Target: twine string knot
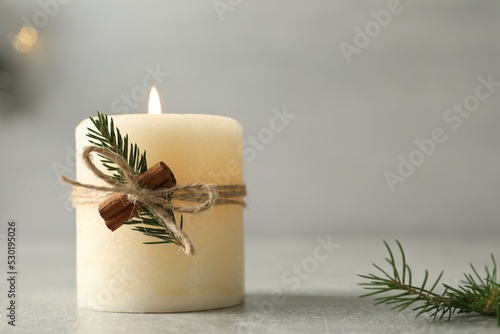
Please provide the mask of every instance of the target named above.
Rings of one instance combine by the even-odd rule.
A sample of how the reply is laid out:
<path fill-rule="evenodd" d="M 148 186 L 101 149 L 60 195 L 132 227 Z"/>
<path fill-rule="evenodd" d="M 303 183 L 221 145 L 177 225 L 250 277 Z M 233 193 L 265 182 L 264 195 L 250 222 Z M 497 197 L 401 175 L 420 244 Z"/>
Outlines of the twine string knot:
<path fill-rule="evenodd" d="M 175 239 L 186 254 L 190 255 L 194 254 L 194 247 L 186 233 L 175 224 L 166 212 L 168 210 L 183 214 L 195 214 L 208 210 L 215 205 L 226 204 L 233 204 L 245 206 L 245 202 L 241 198 L 246 195 L 246 185 L 220 185 L 201 182 L 181 185 L 168 188 L 162 188 L 152 189 L 141 186 L 138 180 L 138 176 L 123 157 L 103 147 L 89 146 L 82 151 L 82 157 L 85 164 L 96 177 L 106 182 L 109 186 L 101 186 L 81 183 L 61 175 L 62 181 L 76 187 L 88 189 L 94 193 L 100 192 L 125 194 L 132 204 L 148 208 L 162 226 L 173 234 Z M 122 184 L 96 167 L 92 159 L 91 153 L 96 153 L 108 159 L 118 166 L 124 179 Z M 192 205 L 182 205 L 171 202 L 175 199 L 184 202 L 196 203 Z"/>

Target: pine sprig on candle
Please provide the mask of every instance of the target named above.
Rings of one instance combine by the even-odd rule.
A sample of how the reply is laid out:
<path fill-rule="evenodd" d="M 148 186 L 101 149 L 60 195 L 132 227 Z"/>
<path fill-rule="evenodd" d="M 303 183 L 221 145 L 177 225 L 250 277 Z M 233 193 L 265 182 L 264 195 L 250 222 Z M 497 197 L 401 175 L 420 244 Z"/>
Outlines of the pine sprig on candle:
<path fill-rule="evenodd" d="M 122 136 L 119 129 L 114 125 L 114 121 L 105 114 L 98 112 L 96 118 L 90 118 L 95 128 L 87 128 L 89 132 L 85 135 L 89 138 L 90 143 L 97 146 L 105 148 L 117 154 L 125 159 L 128 163 L 131 169 L 138 175 L 144 173 L 147 169 L 146 150 L 141 154 L 137 144 L 129 143 L 128 135 Z M 132 231 L 137 231 L 149 236 L 159 239 L 159 241 L 145 242 L 143 244 L 156 244 L 173 243 L 180 246 L 181 242 L 177 239 L 173 233 L 162 225 L 147 207 L 141 206 L 139 212 L 131 219 L 122 224 L 133 225 Z M 106 169 L 111 172 L 114 179 L 121 183 L 125 182 L 121 169 L 112 161 L 101 155 L 101 162 Z M 165 208 L 165 211 L 170 218 L 172 222 L 176 224 L 176 219 L 174 213 L 171 209 Z M 183 225 L 183 217 L 181 214 L 180 221 L 180 228 L 182 231 Z M 171 200 L 171 194 L 166 199 Z"/>
<path fill-rule="evenodd" d="M 133 225 L 132 230 L 136 231 L 141 232 L 146 235 L 159 239 L 159 241 L 144 242 L 144 244 L 154 244 L 173 243 L 181 247 L 181 242 L 168 230 L 163 227 L 147 208 L 143 208 L 135 218 L 123 223 L 129 225 Z M 175 217 L 172 210 L 167 210 L 167 212 L 173 222 L 176 222 Z M 181 214 L 180 221 L 180 228 L 182 231 L 183 225 L 183 217 Z"/>
<path fill-rule="evenodd" d="M 372 274 L 359 276 L 370 281 L 359 285 L 373 292 L 360 296 L 365 297 L 383 294 L 390 294 L 375 298 L 376 304 L 383 304 L 392 305 L 394 310 L 401 311 L 411 306 L 415 306 L 412 311 L 418 311 L 417 316 L 426 313 L 430 314 L 434 319 L 450 319 L 452 315 L 464 313 L 476 313 L 489 316 L 496 316 L 498 326 L 500 326 L 500 282 L 497 277 L 497 265 L 492 254 L 493 269 L 485 268 L 485 276 L 481 276 L 471 263 L 472 274 L 468 273 L 464 274 L 465 278 L 457 288 L 443 283 L 444 292 L 440 293 L 434 292 L 443 275 L 443 271 L 428 289 L 428 274 L 426 270 L 423 282 L 417 285 L 412 283 L 412 271 L 406 261 L 406 257 L 403 248 L 400 243 L 396 240 L 401 256 L 401 264 L 397 264 L 392 251 L 388 244 L 384 241 L 390 257 L 386 259 L 392 269 L 389 273 L 378 266 L 374 265 L 383 275 Z"/>
<path fill-rule="evenodd" d="M 95 128 L 96 129 L 88 128 L 89 133 L 86 134 L 91 144 L 105 148 L 121 156 L 127 161 L 129 165 L 136 174 L 141 174 L 147 170 L 146 150 L 141 155 L 137 144 L 129 144 L 128 135 L 122 136 L 119 129 L 115 127 L 113 119 L 108 119 L 108 115 L 98 112 L 96 118 L 90 118 Z M 104 157 L 101 157 L 101 161 L 104 167 L 113 173 L 112 177 L 120 183 L 124 183 L 123 175 L 120 169 L 110 160 Z"/>

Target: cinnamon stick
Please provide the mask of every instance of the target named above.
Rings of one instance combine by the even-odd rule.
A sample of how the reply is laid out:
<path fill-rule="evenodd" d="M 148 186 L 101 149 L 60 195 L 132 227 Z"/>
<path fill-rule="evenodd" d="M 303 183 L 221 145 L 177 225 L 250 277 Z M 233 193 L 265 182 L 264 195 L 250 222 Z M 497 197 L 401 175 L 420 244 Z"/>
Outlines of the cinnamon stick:
<path fill-rule="evenodd" d="M 139 209 L 137 206 L 130 202 L 126 194 L 117 194 L 112 195 L 107 198 L 99 205 L 98 209 L 101 216 L 110 230 L 114 231 L 123 225 L 124 222 L 130 219 L 137 214 Z M 140 185 L 150 189 L 169 188 L 176 186 L 176 180 L 174 174 L 166 164 L 162 162 L 160 162 L 150 168 L 142 174 L 138 176 L 138 182 Z"/>

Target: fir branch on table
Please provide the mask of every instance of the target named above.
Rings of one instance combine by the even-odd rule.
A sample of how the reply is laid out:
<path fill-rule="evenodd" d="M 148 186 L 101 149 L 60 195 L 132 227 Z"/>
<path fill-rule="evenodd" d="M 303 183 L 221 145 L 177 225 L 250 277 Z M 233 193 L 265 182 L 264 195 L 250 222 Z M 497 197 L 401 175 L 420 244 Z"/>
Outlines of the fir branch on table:
<path fill-rule="evenodd" d="M 428 284 L 429 275 L 427 269 L 422 283 L 415 285 L 412 280 L 412 271 L 406 261 L 406 256 L 403 248 L 399 241 L 396 241 L 401 257 L 400 264 L 398 264 L 389 245 L 384 240 L 389 256 L 386 260 L 391 267 L 391 271 L 386 271 L 376 264 L 372 265 L 382 274 L 357 275 L 369 282 L 359 284 L 371 292 L 359 297 L 365 297 L 383 294 L 375 299 L 375 304 L 387 304 L 399 312 L 411 306 L 415 306 L 412 311 L 418 311 L 417 316 L 426 313 L 430 314 L 434 319 L 450 319 L 452 315 L 464 313 L 477 313 L 489 316 L 496 316 L 498 326 L 500 326 L 500 282 L 497 277 L 497 267 L 495 257 L 491 255 L 493 265 L 492 269 L 485 267 L 485 277 L 481 276 L 471 263 L 472 274 L 464 273 L 465 278 L 457 288 L 453 287 L 447 284 L 442 283 L 444 291 L 440 293 L 434 292 L 443 275 L 443 270 L 432 285 Z"/>
<path fill-rule="evenodd" d="M 143 173 L 148 169 L 146 155 L 146 150 L 141 154 L 138 145 L 129 143 L 128 134 L 123 137 L 118 128 L 114 125 L 114 121 L 105 114 L 98 112 L 96 118 L 90 118 L 94 128 L 86 128 L 89 132 L 86 134 L 91 144 L 108 149 L 122 157 L 127 161 L 131 169 L 138 175 Z M 158 220 L 147 207 L 141 206 L 138 214 L 123 224 L 133 225 L 132 231 L 137 231 L 149 236 L 159 239 L 159 241 L 144 242 L 144 244 L 156 244 L 173 243 L 180 246 L 181 242 L 175 237 L 173 233 L 162 224 Z M 112 173 L 112 177 L 118 182 L 123 183 L 125 182 L 122 172 L 114 162 L 100 155 L 103 166 Z M 176 219 L 174 213 L 171 209 L 165 208 L 165 211 L 175 225 Z M 181 214 L 179 227 L 182 231 L 183 226 L 183 217 Z M 170 202 L 171 196 L 170 194 L 165 198 Z"/>

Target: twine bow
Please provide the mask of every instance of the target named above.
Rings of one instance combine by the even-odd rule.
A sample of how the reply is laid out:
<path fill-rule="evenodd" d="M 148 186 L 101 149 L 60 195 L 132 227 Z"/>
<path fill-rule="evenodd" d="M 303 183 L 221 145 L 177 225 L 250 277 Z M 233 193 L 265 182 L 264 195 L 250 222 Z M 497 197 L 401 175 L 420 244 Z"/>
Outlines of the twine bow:
<path fill-rule="evenodd" d="M 207 210 L 218 204 L 235 204 L 245 206 L 245 202 L 239 198 L 246 196 L 246 189 L 244 185 L 220 185 L 205 183 L 195 183 L 176 186 L 169 188 L 150 189 L 140 185 L 138 181 L 138 175 L 133 171 L 124 158 L 105 148 L 94 146 L 88 146 L 83 150 L 82 157 L 85 164 L 97 177 L 111 186 L 101 186 L 81 183 L 61 175 L 62 181 L 73 186 L 101 192 L 126 194 L 131 203 L 147 207 L 164 228 L 171 232 L 187 255 L 194 255 L 194 246 L 189 238 L 171 219 L 167 214 L 166 208 L 178 213 L 195 214 Z M 91 153 L 96 153 L 110 160 L 118 166 L 122 173 L 125 183 L 120 183 L 97 168 L 92 160 Z M 171 202 L 175 199 L 186 202 L 199 203 L 199 205 L 179 205 Z"/>

